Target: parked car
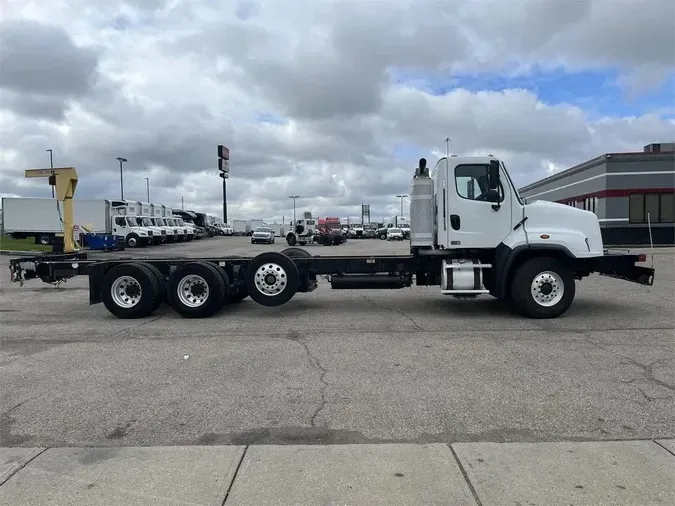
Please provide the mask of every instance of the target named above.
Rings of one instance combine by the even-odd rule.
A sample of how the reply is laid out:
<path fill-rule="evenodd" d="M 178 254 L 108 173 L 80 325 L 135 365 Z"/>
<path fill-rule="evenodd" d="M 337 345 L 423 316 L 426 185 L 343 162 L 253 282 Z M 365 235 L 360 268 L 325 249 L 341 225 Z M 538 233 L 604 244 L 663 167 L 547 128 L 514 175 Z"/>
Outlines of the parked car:
<path fill-rule="evenodd" d="M 387 238 L 386 236 L 387 241 L 392 241 L 396 240 L 401 241 L 404 239 L 403 231 L 399 228 L 394 227 L 387 229 Z"/>
<path fill-rule="evenodd" d="M 262 243 L 273 244 L 275 241 L 274 233 L 272 229 L 267 227 L 256 227 L 252 233 L 251 238 L 251 244 Z"/>
<path fill-rule="evenodd" d="M 402 223 L 404 224 L 400 224 L 399 228 L 400 228 L 403 234 L 403 238 L 406 239 L 410 239 L 410 225 L 407 223 Z"/>

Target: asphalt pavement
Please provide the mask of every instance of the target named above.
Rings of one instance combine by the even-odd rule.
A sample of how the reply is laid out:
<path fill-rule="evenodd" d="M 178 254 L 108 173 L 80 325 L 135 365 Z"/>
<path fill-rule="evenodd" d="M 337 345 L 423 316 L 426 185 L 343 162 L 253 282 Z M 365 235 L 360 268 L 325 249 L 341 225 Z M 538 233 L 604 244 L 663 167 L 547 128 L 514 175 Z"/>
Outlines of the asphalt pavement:
<path fill-rule="evenodd" d="M 289 303 L 272 309 L 248 300 L 226 307 L 212 319 L 183 320 L 166 307 L 147 319 L 128 321 L 115 319 L 102 305 L 89 306 L 86 277 L 74 278 L 58 288 L 33 280 L 20 287 L 3 276 L 0 285 L 0 447 L 45 448 L 72 447 L 206 446 L 376 444 L 444 445 L 457 443 L 564 442 L 671 439 L 675 437 L 674 358 L 675 254 L 668 248 L 655 254 L 656 281 L 652 288 L 594 275 L 578 283 L 576 302 L 562 318 L 542 321 L 523 319 L 492 298 L 458 300 L 440 295 L 437 288 L 416 287 L 394 291 L 331 291 L 323 281 L 313 293 L 296 295 Z M 285 244 L 251 246 L 245 238 L 213 238 L 191 243 L 98 255 L 139 257 L 214 256 L 284 249 Z M 307 247 L 314 254 L 404 253 L 407 245 L 376 240 L 351 241 L 338 247 Z"/>

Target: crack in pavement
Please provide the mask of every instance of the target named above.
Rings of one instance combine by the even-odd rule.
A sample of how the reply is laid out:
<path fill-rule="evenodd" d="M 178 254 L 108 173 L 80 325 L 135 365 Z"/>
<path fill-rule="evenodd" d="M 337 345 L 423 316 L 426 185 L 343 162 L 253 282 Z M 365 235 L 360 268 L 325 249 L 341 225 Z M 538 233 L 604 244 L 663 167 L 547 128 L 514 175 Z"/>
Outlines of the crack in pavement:
<path fill-rule="evenodd" d="M 309 364 L 319 373 L 319 382 L 321 383 L 320 392 L 320 403 L 310 418 L 310 425 L 315 428 L 316 424 L 316 419 L 323 410 L 327 404 L 326 394 L 326 390 L 329 384 L 325 379 L 326 374 L 329 372 L 321 363 L 317 357 L 311 351 L 308 344 L 305 342 L 297 331 L 290 331 L 287 335 L 286 339 L 301 345 L 307 356 Z"/>
<path fill-rule="evenodd" d="M 591 339 L 587 332 L 583 332 L 584 340 L 588 343 L 602 350 L 622 359 L 619 363 L 621 365 L 628 365 L 636 367 L 641 370 L 641 377 L 618 381 L 624 384 L 630 385 L 642 380 L 654 386 L 661 387 L 671 391 L 675 392 L 675 385 L 666 382 L 655 377 L 654 367 L 669 362 L 673 358 L 663 358 L 644 364 L 630 357 L 626 356 L 611 349 L 606 346 Z M 667 400 L 672 399 L 672 395 L 663 397 L 651 396 L 646 393 L 642 388 L 636 385 L 637 389 L 648 402 L 656 400 Z"/>
<path fill-rule="evenodd" d="M 414 325 L 417 330 L 427 330 L 422 327 L 410 316 L 403 311 L 397 308 L 393 307 L 387 307 L 377 303 L 372 299 L 362 294 L 361 295 L 364 299 L 372 304 L 377 307 L 388 311 L 392 311 L 399 314 L 407 319 Z"/>

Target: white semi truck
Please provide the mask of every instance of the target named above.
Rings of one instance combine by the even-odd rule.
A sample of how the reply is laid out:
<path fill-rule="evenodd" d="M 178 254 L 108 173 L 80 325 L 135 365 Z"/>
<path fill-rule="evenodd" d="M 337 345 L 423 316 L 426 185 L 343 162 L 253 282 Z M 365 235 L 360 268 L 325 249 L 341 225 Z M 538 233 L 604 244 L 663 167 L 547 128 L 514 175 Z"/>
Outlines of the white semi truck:
<path fill-rule="evenodd" d="M 115 235 L 125 242 L 127 247 L 142 247 L 153 243 L 154 231 L 146 227 L 139 226 L 135 219 L 129 216 L 135 216 L 137 207 L 131 203 L 131 212 L 127 202 L 102 199 L 73 199 L 74 222 L 83 232 L 85 227 L 89 232 L 103 234 Z M 62 212 L 55 198 L 5 197 L 2 200 L 4 233 L 17 238 L 35 238 L 36 243 L 47 245 L 51 244 L 56 234 L 63 234 Z"/>
<path fill-rule="evenodd" d="M 167 300 L 174 311 L 185 317 L 206 317 L 214 315 L 225 305 L 249 297 L 263 306 L 280 306 L 300 292 L 310 292 L 317 288 L 319 279 L 326 278 L 333 289 L 353 290 L 400 289 L 415 286 L 438 286 L 440 294 L 461 298 L 474 298 L 484 294 L 508 301 L 510 306 L 528 318 L 555 318 L 566 312 L 573 302 L 577 282 L 594 273 L 648 286 L 654 283 L 654 269 L 639 264 L 646 261 L 646 255 L 605 250 L 598 219 L 594 213 L 562 204 L 540 201 L 524 204 L 503 163 L 491 156 L 443 158 L 430 173 L 423 158 L 412 180 L 410 212 L 411 236 L 409 253 L 396 255 L 314 256 L 303 248 L 291 247 L 279 252 L 269 251 L 253 256 L 224 255 L 220 257 L 145 259 L 120 258 L 101 260 L 87 259 L 85 255 L 63 255 L 51 257 L 29 257 L 9 260 L 11 280 L 20 282 L 36 277 L 50 283 L 80 274 L 89 275 L 89 304 L 103 303 L 110 313 L 120 318 L 139 318 L 152 314 Z"/>

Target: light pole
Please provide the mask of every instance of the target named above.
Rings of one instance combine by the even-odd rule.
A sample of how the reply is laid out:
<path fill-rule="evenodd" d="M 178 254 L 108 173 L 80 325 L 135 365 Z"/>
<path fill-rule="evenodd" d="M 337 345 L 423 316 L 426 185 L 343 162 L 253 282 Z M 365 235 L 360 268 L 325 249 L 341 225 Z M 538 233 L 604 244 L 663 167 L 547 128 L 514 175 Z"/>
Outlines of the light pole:
<path fill-rule="evenodd" d="M 181 210 L 185 211 L 184 210 L 184 197 L 181 197 Z"/>
<path fill-rule="evenodd" d="M 53 150 L 51 149 L 46 149 L 45 151 L 49 152 L 50 158 L 50 164 L 51 174 L 53 177 L 54 173 L 53 168 L 54 168 L 53 163 Z M 51 187 L 52 198 L 54 198 L 55 194 L 54 186 L 52 184 Z"/>
<path fill-rule="evenodd" d="M 395 197 L 400 198 L 401 213 L 400 216 L 403 217 L 403 199 L 409 196 L 407 195 L 398 195 Z"/>
<path fill-rule="evenodd" d="M 128 161 L 126 158 L 122 157 L 117 157 L 118 162 L 119 160 L 120 170 L 120 184 L 121 196 L 121 200 L 124 200 L 123 189 L 123 163 L 127 162 Z"/>
<path fill-rule="evenodd" d="M 150 203 L 150 199 L 149 182 L 149 177 L 147 177 L 145 178 L 146 184 L 146 190 L 147 202 Z"/>
<path fill-rule="evenodd" d="M 289 196 L 290 199 L 293 199 L 293 227 L 297 226 L 296 225 L 296 199 L 301 197 L 296 195 L 294 196 Z"/>

